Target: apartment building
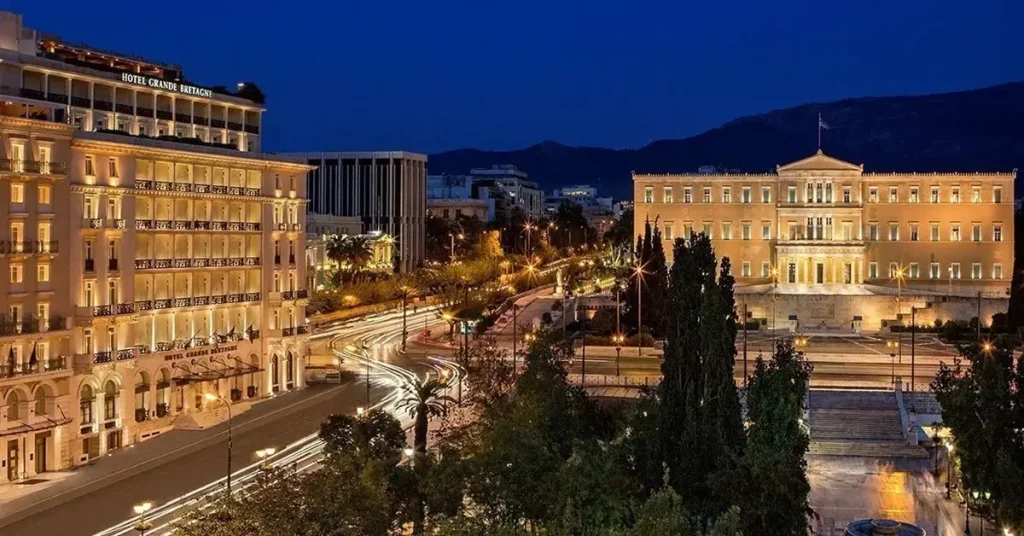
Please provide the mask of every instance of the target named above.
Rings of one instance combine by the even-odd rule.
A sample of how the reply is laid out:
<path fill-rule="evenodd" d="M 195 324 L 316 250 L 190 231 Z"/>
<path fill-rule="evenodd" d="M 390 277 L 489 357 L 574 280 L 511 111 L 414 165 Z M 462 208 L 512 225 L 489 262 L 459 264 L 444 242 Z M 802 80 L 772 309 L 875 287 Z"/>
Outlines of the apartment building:
<path fill-rule="evenodd" d="M 966 297 L 987 304 L 985 317 L 1005 309 L 1013 267 L 1014 173 L 865 173 L 862 165 L 854 165 L 819 153 L 779 168 L 772 174 L 634 175 L 635 231 L 642 234 L 645 221 L 655 222 L 667 241 L 694 233 L 707 233 L 720 257 L 729 257 L 739 287 L 752 294 L 767 291 L 775 295 L 895 295 L 907 304 L 895 306 L 892 314 L 875 310 L 852 313 L 848 319 L 826 307 L 816 316 L 794 305 L 792 315 L 845 326 L 854 320 L 880 326 L 885 319 L 907 321 L 913 296 L 922 308 L 929 308 L 923 318 L 953 318 L 970 313 L 966 308 L 956 314 L 927 304 L 957 302 Z"/>
<path fill-rule="evenodd" d="M 0 378 L 0 440 L 7 447 L 0 482 L 23 480 L 41 472 L 70 467 L 173 429 L 203 428 L 227 418 L 227 403 L 235 415 L 276 392 L 302 388 L 306 350 L 305 177 L 310 167 L 300 160 L 258 152 L 259 104 L 196 86 L 182 86 L 182 71 L 136 58 L 120 62 L 115 54 L 67 44 L 20 27 L 20 16 L 0 12 L 0 67 L 5 94 L 0 97 L 0 213 L 10 220 L 0 259 L 9 277 L 4 278 L 0 348 L 6 355 Z M 190 122 L 184 135 L 149 135 L 147 117 L 138 117 L 139 102 L 188 106 L 209 125 Z M 111 103 L 123 103 L 119 71 L 147 75 L 146 87 L 133 89 L 132 110 L 98 104 L 99 85 L 109 84 Z M 89 106 L 76 106 L 67 93 L 54 94 L 55 80 L 71 88 L 89 85 Z M 130 128 L 93 128 L 95 116 L 116 120 L 130 116 Z M 171 114 L 168 133 L 184 125 L 184 118 Z M 75 59 L 60 52 L 72 49 L 82 52 Z M 95 55 L 111 60 L 93 66 Z M 237 132 L 226 119 L 242 121 Z M 34 87 L 41 72 L 45 85 Z M 212 123 L 219 112 L 225 123 Z M 74 119 L 82 111 L 89 121 Z M 155 114 L 154 129 L 164 115 Z"/>

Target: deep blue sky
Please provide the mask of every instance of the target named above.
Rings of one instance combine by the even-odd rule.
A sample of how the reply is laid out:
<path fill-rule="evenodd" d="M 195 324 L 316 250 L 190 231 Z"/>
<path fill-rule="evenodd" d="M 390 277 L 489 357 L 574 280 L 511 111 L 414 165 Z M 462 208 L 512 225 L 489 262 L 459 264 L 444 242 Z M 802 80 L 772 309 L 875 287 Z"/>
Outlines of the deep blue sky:
<path fill-rule="evenodd" d="M 463 147 L 513 150 L 549 138 L 571 145 L 637 147 L 656 139 L 687 137 L 742 115 L 809 102 L 868 95 L 927 93 L 970 88 L 1024 79 L 1024 1 L 1010 0 L 707 1 L 599 0 L 567 2 L 555 0 L 439 0 L 131 1 L 5 0 L 0 8 L 24 13 L 26 26 L 81 42 L 182 65 L 188 78 L 203 85 L 229 85 L 250 78 L 268 94 L 264 148 L 271 151 L 397 149 L 431 152 Z"/>

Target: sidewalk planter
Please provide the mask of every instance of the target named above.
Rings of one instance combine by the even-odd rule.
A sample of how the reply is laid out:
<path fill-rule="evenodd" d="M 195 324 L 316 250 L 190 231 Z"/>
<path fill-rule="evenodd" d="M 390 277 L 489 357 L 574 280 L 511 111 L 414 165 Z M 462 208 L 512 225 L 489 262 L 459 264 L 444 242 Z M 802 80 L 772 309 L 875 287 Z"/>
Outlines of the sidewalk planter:
<path fill-rule="evenodd" d="M 238 401 L 242 399 L 242 393 L 241 389 L 236 388 L 232 388 L 230 392 L 230 400 L 234 402 Z"/>
<path fill-rule="evenodd" d="M 247 397 L 250 398 L 254 398 L 256 397 L 258 393 L 257 386 L 253 385 L 249 385 L 247 389 Z"/>
<path fill-rule="evenodd" d="M 161 403 L 156 405 L 156 414 L 157 418 L 161 418 L 169 415 L 169 405 L 166 403 Z"/>
<path fill-rule="evenodd" d="M 148 420 L 148 410 L 144 408 L 136 408 L 135 411 L 135 422 L 143 422 Z"/>

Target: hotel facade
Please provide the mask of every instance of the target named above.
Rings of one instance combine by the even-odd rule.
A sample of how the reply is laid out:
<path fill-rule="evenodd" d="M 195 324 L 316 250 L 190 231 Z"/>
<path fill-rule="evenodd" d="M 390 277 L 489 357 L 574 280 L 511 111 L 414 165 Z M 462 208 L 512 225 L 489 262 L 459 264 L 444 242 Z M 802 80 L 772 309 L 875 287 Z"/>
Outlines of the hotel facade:
<path fill-rule="evenodd" d="M 3 267 L 0 386 L 1 484 L 88 462 L 113 450 L 172 430 L 204 428 L 227 418 L 227 403 L 235 415 L 273 393 L 302 388 L 306 350 L 305 177 L 310 168 L 303 161 L 259 152 L 261 106 L 253 101 L 186 82 L 180 68 L 75 45 L 21 26 L 20 15 L 0 12 L 0 216 L 9 222 L 0 246 Z"/>
<path fill-rule="evenodd" d="M 865 173 L 862 167 L 819 153 L 778 168 L 775 174 L 634 174 L 635 232 L 642 235 L 646 220 L 657 226 L 666 241 L 700 232 L 709 235 L 718 257 L 729 257 L 737 283 L 737 303 L 745 302 L 755 316 L 797 329 L 820 327 L 844 330 L 880 330 L 894 322 L 909 325 L 912 306 L 917 324 L 979 316 L 986 326 L 993 314 L 1006 311 L 1013 265 L 1014 173 Z M 671 263 L 671 247 L 664 248 Z"/>

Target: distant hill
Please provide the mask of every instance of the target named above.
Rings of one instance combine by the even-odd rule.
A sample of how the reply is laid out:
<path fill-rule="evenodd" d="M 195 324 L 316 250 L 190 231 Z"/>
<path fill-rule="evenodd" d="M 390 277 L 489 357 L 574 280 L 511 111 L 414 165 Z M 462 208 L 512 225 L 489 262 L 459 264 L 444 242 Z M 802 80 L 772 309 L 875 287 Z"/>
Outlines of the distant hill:
<path fill-rule="evenodd" d="M 812 154 L 816 147 L 816 124 L 818 112 L 831 128 L 823 133 L 823 148 L 829 155 L 855 163 L 864 163 L 865 171 L 1007 171 L 1024 166 L 1024 81 L 980 89 L 933 95 L 855 98 L 828 103 L 809 104 L 743 117 L 690 138 L 656 141 L 639 149 L 619 150 L 591 147 L 570 147 L 549 140 L 514 151 L 487 151 L 462 149 L 429 155 L 429 173 L 464 173 L 474 167 L 488 167 L 493 164 L 513 164 L 530 174 L 546 190 L 577 183 L 589 183 L 618 198 L 631 197 L 630 172 L 696 172 L 699 166 L 706 165 L 759 173 Z"/>

